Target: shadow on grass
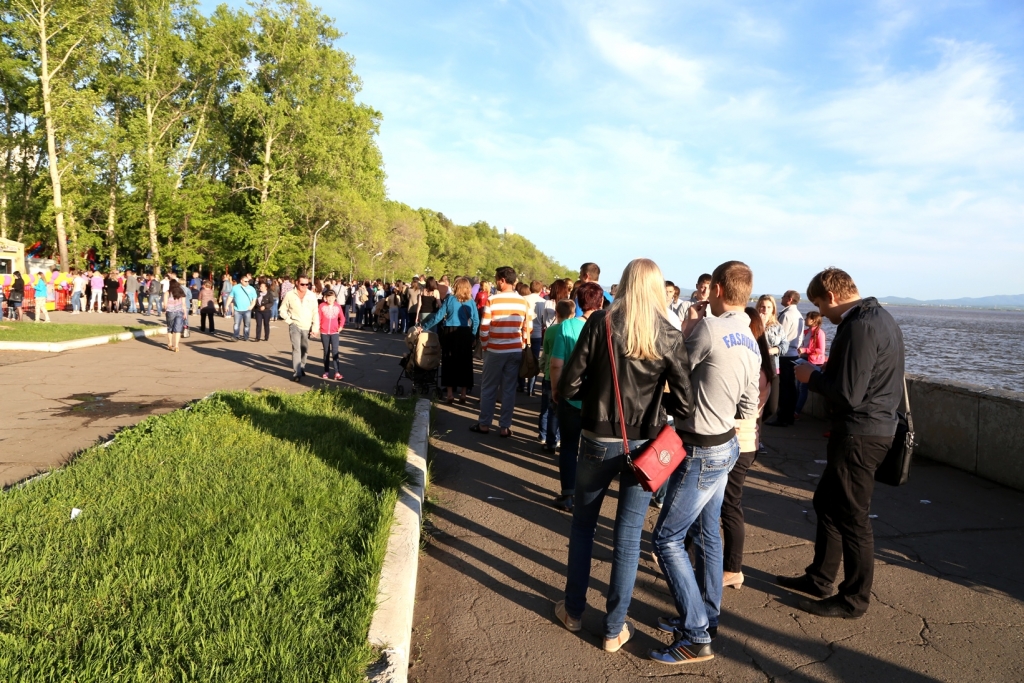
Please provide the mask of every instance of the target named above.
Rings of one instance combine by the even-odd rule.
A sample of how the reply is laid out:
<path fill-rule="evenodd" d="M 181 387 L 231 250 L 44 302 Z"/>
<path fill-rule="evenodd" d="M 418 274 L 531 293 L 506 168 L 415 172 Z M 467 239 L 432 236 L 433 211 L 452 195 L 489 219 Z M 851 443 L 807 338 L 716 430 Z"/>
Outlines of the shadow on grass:
<path fill-rule="evenodd" d="M 215 398 L 227 405 L 236 417 L 247 420 L 255 428 L 276 438 L 306 447 L 319 459 L 342 474 L 352 475 L 362 486 L 376 492 L 399 488 L 404 478 L 405 449 L 411 422 L 411 408 L 382 397 L 354 390 L 321 389 L 307 392 L 299 396 L 287 396 L 269 392 L 257 395 L 238 393 L 221 394 Z"/>

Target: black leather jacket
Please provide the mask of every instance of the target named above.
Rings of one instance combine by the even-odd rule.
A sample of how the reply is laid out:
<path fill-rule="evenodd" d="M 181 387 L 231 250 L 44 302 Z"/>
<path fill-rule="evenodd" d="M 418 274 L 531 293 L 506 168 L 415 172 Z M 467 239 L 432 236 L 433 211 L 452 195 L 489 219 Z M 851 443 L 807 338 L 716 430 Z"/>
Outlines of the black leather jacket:
<path fill-rule="evenodd" d="M 628 439 L 654 439 L 667 422 L 667 411 L 672 413 L 677 425 L 693 413 L 693 398 L 689 377 L 689 360 L 683 335 L 663 319 L 657 348 L 662 357 L 658 360 L 637 360 L 625 358 L 622 351 L 626 341 L 618 320 L 613 326 L 613 345 L 616 350 L 616 363 Z M 582 330 L 572 355 L 562 372 L 558 388 L 562 399 L 582 400 L 582 428 L 600 435 L 611 437 L 621 437 L 619 422 L 609 361 L 605 323 L 607 311 L 593 312 Z M 669 391 L 663 391 L 667 381 Z"/>

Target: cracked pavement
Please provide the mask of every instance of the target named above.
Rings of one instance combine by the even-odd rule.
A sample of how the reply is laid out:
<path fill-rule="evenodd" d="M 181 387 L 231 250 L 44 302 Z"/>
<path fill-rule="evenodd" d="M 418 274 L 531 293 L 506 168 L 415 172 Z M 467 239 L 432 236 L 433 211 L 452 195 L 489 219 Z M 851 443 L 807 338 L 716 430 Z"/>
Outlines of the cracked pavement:
<path fill-rule="evenodd" d="M 630 618 L 637 627 L 636 637 L 614 655 L 600 649 L 605 588 L 610 570 L 614 491 L 606 500 L 597 533 L 588 606 L 581 633 L 571 634 L 553 619 L 553 603 L 562 597 L 570 517 L 550 507 L 558 486 L 556 457 L 543 453 L 535 437 L 539 400 L 518 394 L 513 438 L 470 434 L 479 404 L 473 396 L 467 406 L 436 406 L 432 423 L 430 505 L 420 563 L 410 680 L 418 683 L 504 681 L 628 681 L 667 677 L 726 682 L 841 682 L 1024 681 L 1024 579 L 1017 567 L 1024 550 L 1024 494 L 926 460 L 916 460 L 908 486 L 876 488 L 872 508 L 876 540 L 874 598 L 866 617 L 851 621 L 821 619 L 796 608 L 802 596 L 775 585 L 775 574 L 799 574 L 812 558 L 815 518 L 811 500 L 825 451 L 824 423 L 808 419 L 789 429 L 768 430 L 764 436 L 769 454 L 758 458 L 748 474 L 744 497 L 747 532 L 742 589 L 726 589 L 715 660 L 671 668 L 646 659 L 646 651 L 670 642 L 656 627 L 657 616 L 674 613 L 667 587 L 651 553 L 650 536 L 658 511 L 649 510 Z"/>

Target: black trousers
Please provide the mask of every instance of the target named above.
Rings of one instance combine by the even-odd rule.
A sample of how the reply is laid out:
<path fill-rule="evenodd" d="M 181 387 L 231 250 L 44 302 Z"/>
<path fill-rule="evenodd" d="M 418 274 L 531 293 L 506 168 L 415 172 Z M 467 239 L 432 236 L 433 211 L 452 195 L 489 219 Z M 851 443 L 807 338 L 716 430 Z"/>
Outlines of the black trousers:
<path fill-rule="evenodd" d="M 209 323 L 209 332 L 215 332 L 214 321 L 214 315 L 217 309 L 212 301 L 207 304 L 207 306 L 200 309 L 201 321 L 201 331 L 205 332 L 207 328 L 207 320 Z"/>
<path fill-rule="evenodd" d="M 256 323 L 255 340 L 259 342 L 261 327 L 262 325 L 265 342 L 269 340 L 269 323 L 271 319 L 271 309 L 268 305 L 265 310 L 261 310 L 255 309 L 253 312 Z"/>
<path fill-rule="evenodd" d="M 745 536 L 745 524 L 742 503 L 742 496 L 746 473 L 756 458 L 756 451 L 741 454 L 729 474 L 721 510 L 721 520 L 724 542 L 724 553 L 723 570 L 727 572 L 742 572 L 743 555 Z"/>
<path fill-rule="evenodd" d="M 794 420 L 794 412 L 798 394 L 794 370 L 797 357 L 781 357 L 780 362 L 779 393 L 778 408 L 775 420 L 782 424 L 792 424 Z"/>
<path fill-rule="evenodd" d="M 841 435 L 833 431 L 827 445 L 827 464 L 813 497 L 813 504 L 817 519 L 814 559 L 805 571 L 821 589 L 830 589 L 836 578 L 841 560 L 844 568 L 844 579 L 838 588 L 838 595 L 854 614 L 863 614 L 868 608 L 873 578 L 874 556 L 873 532 L 869 515 L 875 472 L 891 446 L 892 437 Z"/>
<path fill-rule="evenodd" d="M 770 385 L 770 390 L 769 397 L 762 413 L 762 419 L 765 420 L 769 419 L 777 413 L 779 404 L 780 377 L 777 372 L 772 379 Z"/>

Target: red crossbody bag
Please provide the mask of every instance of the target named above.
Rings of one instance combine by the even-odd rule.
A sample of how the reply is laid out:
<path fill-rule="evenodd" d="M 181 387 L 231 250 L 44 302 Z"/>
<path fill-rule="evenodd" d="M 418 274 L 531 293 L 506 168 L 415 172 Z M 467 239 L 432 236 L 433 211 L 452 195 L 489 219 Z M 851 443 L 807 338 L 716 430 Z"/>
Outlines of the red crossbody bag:
<path fill-rule="evenodd" d="M 627 436 L 616 365 L 612 336 L 610 315 L 605 315 L 605 323 L 609 357 L 625 457 L 637 480 L 645 491 L 653 492 L 658 490 L 684 459 L 686 454 L 683 444 L 672 425 L 666 424 L 657 437 L 648 444 L 635 457 L 631 453 Z"/>

